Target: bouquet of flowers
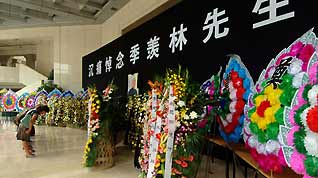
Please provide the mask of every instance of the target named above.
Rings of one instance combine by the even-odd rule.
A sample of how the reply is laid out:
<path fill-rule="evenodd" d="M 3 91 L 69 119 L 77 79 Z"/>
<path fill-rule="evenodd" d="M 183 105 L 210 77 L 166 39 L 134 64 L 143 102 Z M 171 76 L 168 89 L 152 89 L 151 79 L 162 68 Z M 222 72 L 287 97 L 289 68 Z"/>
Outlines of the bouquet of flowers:
<path fill-rule="evenodd" d="M 180 67 L 178 71 L 169 70 L 164 81 L 164 88 L 159 82 L 151 83 L 152 91 L 149 95 L 148 104 L 148 118 L 145 123 L 144 129 L 142 153 L 140 157 L 140 163 L 142 171 L 141 177 L 193 177 L 196 175 L 200 160 L 200 149 L 202 134 L 199 130 L 198 123 L 202 120 L 201 115 L 203 112 L 203 94 L 200 90 L 199 85 L 190 83 L 188 79 L 188 71 L 182 72 Z"/>
<path fill-rule="evenodd" d="M 106 102 L 108 102 L 111 98 L 111 94 L 113 90 L 113 86 L 109 84 L 107 91 L 103 95 L 99 93 L 98 92 L 94 86 L 94 88 L 90 88 L 88 89 L 89 95 L 90 96 L 88 110 L 89 108 L 89 120 L 88 129 L 89 135 L 88 140 L 86 144 L 83 158 L 83 162 L 84 166 L 89 167 L 95 166 L 94 165 L 98 154 L 98 150 L 97 146 L 99 141 L 104 140 L 111 140 L 109 133 L 105 133 L 105 129 L 109 129 L 110 125 L 107 124 L 106 120 L 107 116 L 106 115 L 106 110 L 108 109 L 106 106 Z"/>

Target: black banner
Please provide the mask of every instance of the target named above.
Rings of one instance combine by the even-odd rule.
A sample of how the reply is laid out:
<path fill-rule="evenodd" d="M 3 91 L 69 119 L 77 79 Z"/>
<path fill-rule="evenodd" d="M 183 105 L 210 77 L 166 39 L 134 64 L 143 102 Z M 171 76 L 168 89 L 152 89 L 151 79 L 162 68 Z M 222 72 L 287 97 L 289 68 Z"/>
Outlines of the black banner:
<path fill-rule="evenodd" d="M 187 0 L 182 2 L 137 28 L 97 50 L 83 57 L 82 64 L 83 88 L 95 84 L 101 92 L 112 79 L 125 96 L 127 92 L 127 74 L 138 73 L 138 88 L 142 91 L 148 90 L 147 81 L 153 79 L 154 75 L 164 74 L 166 68 L 176 67 L 180 64 L 188 69 L 193 79 L 202 82 L 219 71 L 219 66 L 224 66 L 228 63 L 227 54 L 236 54 L 240 56 L 255 81 L 271 59 L 275 57 L 282 49 L 286 48 L 295 40 L 312 28 L 317 28 L 318 14 L 316 10 L 314 0 L 275 0 L 254 0 L 246 2 L 227 0 L 222 1 L 194 0 Z"/>

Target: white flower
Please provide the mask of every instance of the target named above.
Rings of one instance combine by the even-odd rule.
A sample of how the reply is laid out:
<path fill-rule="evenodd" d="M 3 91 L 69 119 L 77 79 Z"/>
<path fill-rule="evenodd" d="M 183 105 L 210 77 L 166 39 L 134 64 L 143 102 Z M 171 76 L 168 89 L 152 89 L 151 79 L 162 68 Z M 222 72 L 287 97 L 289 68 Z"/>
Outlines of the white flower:
<path fill-rule="evenodd" d="M 182 125 L 181 124 L 178 120 L 176 123 L 176 127 L 178 128 Z"/>
<path fill-rule="evenodd" d="M 194 111 L 193 110 L 190 114 L 190 118 L 193 119 L 197 118 L 198 116 L 196 112 Z"/>
<path fill-rule="evenodd" d="M 300 72 L 302 67 L 303 63 L 302 61 L 296 58 L 293 58 L 293 60 L 288 69 L 288 73 L 292 75 L 294 75 Z"/>
<path fill-rule="evenodd" d="M 187 116 L 186 114 L 184 117 L 185 120 L 188 120 L 189 118 L 188 114 Z"/>
<path fill-rule="evenodd" d="M 185 102 L 184 101 L 180 101 L 176 104 L 180 107 L 181 107 L 185 106 Z"/>
<path fill-rule="evenodd" d="M 297 73 L 294 77 L 292 81 L 292 84 L 294 88 L 299 88 L 301 87 L 303 83 L 303 78 L 305 74 L 306 76 L 306 73 L 304 72 L 299 72 L 301 73 Z"/>
<path fill-rule="evenodd" d="M 273 140 L 269 140 L 265 145 L 265 149 L 267 154 L 275 153 L 277 155 L 280 148 L 280 146 L 279 142 Z"/>
<path fill-rule="evenodd" d="M 317 103 L 318 89 L 318 85 L 314 85 L 310 91 L 309 89 L 308 95 L 309 101 L 311 105 L 316 105 Z"/>
<path fill-rule="evenodd" d="M 305 133 L 307 134 L 304 140 L 304 144 L 307 151 L 309 155 L 313 156 L 318 157 L 318 142 L 317 144 L 318 135 L 317 133 L 309 132 Z"/>

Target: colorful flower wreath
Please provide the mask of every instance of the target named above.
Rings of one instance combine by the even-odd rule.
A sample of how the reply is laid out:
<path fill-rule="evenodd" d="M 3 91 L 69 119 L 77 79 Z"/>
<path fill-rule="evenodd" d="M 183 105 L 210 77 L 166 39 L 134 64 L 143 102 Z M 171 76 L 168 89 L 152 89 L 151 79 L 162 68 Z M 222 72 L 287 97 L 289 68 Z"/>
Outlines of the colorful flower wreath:
<path fill-rule="evenodd" d="M 17 101 L 17 96 L 13 91 L 9 90 L 3 97 L 2 100 L 2 104 L 5 110 L 8 111 L 13 111 L 15 108 Z"/>
<path fill-rule="evenodd" d="M 23 110 L 27 107 L 26 105 L 27 99 L 29 95 L 28 93 L 26 93 L 22 94 L 18 99 L 18 102 L 16 104 L 16 108 L 19 112 Z"/>
<path fill-rule="evenodd" d="M 47 97 L 49 98 L 47 99 L 55 98 L 53 97 L 58 98 L 62 95 L 62 94 L 60 90 L 55 88 L 55 89 L 50 92 Z"/>
<path fill-rule="evenodd" d="M 249 119 L 246 120 L 244 132 L 244 139 L 246 146 L 250 149 L 252 156 L 258 163 L 263 170 L 268 171 L 281 172 L 283 168 L 286 164 L 281 146 L 281 142 L 278 138 L 279 134 L 279 126 L 284 124 L 284 119 L 285 109 L 291 105 L 292 98 L 297 90 L 303 83 L 306 78 L 306 72 L 311 59 L 314 53 L 315 49 L 311 44 L 305 41 L 312 32 L 313 31 L 309 31 L 299 39 L 292 44 L 290 48 L 284 50 L 274 59 L 270 63 L 265 71 L 263 71 L 256 85 L 256 93 L 249 100 L 249 105 L 250 109 L 248 112 Z"/>
<path fill-rule="evenodd" d="M 304 175 L 305 178 L 318 177 L 318 102 L 318 81 L 317 83 L 318 75 L 318 61 L 309 69 L 310 82 L 300 88 L 294 98 L 292 104 L 291 109 L 289 113 L 288 118 L 286 117 L 285 125 L 280 128 L 282 133 L 283 147 L 284 154 L 286 161 L 291 168 L 298 174 Z"/>
<path fill-rule="evenodd" d="M 67 91 L 66 91 L 63 93 L 62 93 L 60 97 L 74 97 L 75 96 L 73 92 L 69 90 Z"/>
<path fill-rule="evenodd" d="M 43 89 L 44 90 L 42 90 L 36 94 L 34 104 L 35 106 L 39 104 L 47 104 L 48 93 Z"/>
<path fill-rule="evenodd" d="M 219 116 L 217 118 L 219 125 L 219 130 L 221 135 L 226 142 L 231 142 L 238 143 L 241 136 L 245 115 L 244 114 L 244 108 L 250 94 L 251 94 L 252 88 L 254 86 L 253 81 L 249 73 L 244 65 L 238 56 L 232 56 L 228 64 L 224 74 L 221 89 L 221 96 Z"/>
<path fill-rule="evenodd" d="M 26 107 L 29 108 L 33 108 L 35 105 L 35 95 L 29 95 L 26 100 Z"/>

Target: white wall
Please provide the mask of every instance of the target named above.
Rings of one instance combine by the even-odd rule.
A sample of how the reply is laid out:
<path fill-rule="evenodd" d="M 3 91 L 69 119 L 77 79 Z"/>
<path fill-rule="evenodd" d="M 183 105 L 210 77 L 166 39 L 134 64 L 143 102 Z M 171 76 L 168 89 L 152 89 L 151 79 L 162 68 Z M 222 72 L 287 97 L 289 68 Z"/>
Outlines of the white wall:
<path fill-rule="evenodd" d="M 40 41 L 36 51 L 37 59 L 36 68 L 41 74 L 48 75 L 51 69 L 54 68 L 55 83 L 66 89 L 69 89 L 75 92 L 80 91 L 82 82 L 81 77 L 81 69 L 82 71 L 81 61 L 82 57 L 92 51 L 93 51 L 101 46 L 101 25 L 88 25 L 84 26 L 76 26 L 54 27 L 25 28 L 4 30 L 0 30 L 0 40 L 26 39 L 25 38 L 37 39 Z"/>
<path fill-rule="evenodd" d="M 0 66 L 0 82 L 16 83 L 19 79 L 19 75 L 18 75 L 19 73 L 17 68 L 15 67 L 10 67 Z"/>
<path fill-rule="evenodd" d="M 121 36 L 122 32 L 122 30 L 147 14 L 151 12 L 169 0 L 130 0 L 128 3 L 117 12 L 109 19 L 102 24 L 102 44 L 106 44 Z"/>
<path fill-rule="evenodd" d="M 42 80 L 47 80 L 47 77 L 35 71 L 31 68 L 23 64 L 16 64 L 16 68 L 18 69 L 19 83 L 21 83 L 27 86 L 28 85 L 30 85 L 36 82 L 38 82 Z"/>
<path fill-rule="evenodd" d="M 66 89 L 70 89 L 76 92 L 81 89 L 82 77 L 82 57 L 87 54 L 112 41 L 121 36 L 122 30 L 137 20 L 155 9 L 169 0 L 130 0 L 126 5 L 117 12 L 109 19 L 100 25 L 71 26 L 55 27 L 24 28 L 4 30 L 0 30 L 0 40 L 16 39 L 35 38 L 42 40 L 39 47 L 37 49 L 37 64 L 36 68 L 43 74 L 48 75 L 52 67 L 54 68 L 54 79 L 55 83 Z"/>
<path fill-rule="evenodd" d="M 36 49 L 36 62 L 35 69 L 41 73 L 42 74 L 48 76 L 50 72 L 53 68 L 53 63 L 54 59 L 53 52 L 53 41 L 48 39 L 41 39 Z"/>
<path fill-rule="evenodd" d="M 54 71 L 55 73 L 54 78 L 55 82 L 60 83 L 63 88 L 70 89 L 76 92 L 81 89 L 82 81 L 82 57 L 87 54 L 95 50 L 101 46 L 101 25 L 92 25 L 90 26 L 77 26 L 61 27 L 60 35 L 61 39 L 60 44 L 58 44 L 60 51 L 60 57 L 56 58 L 60 60 L 54 60 Z"/>

